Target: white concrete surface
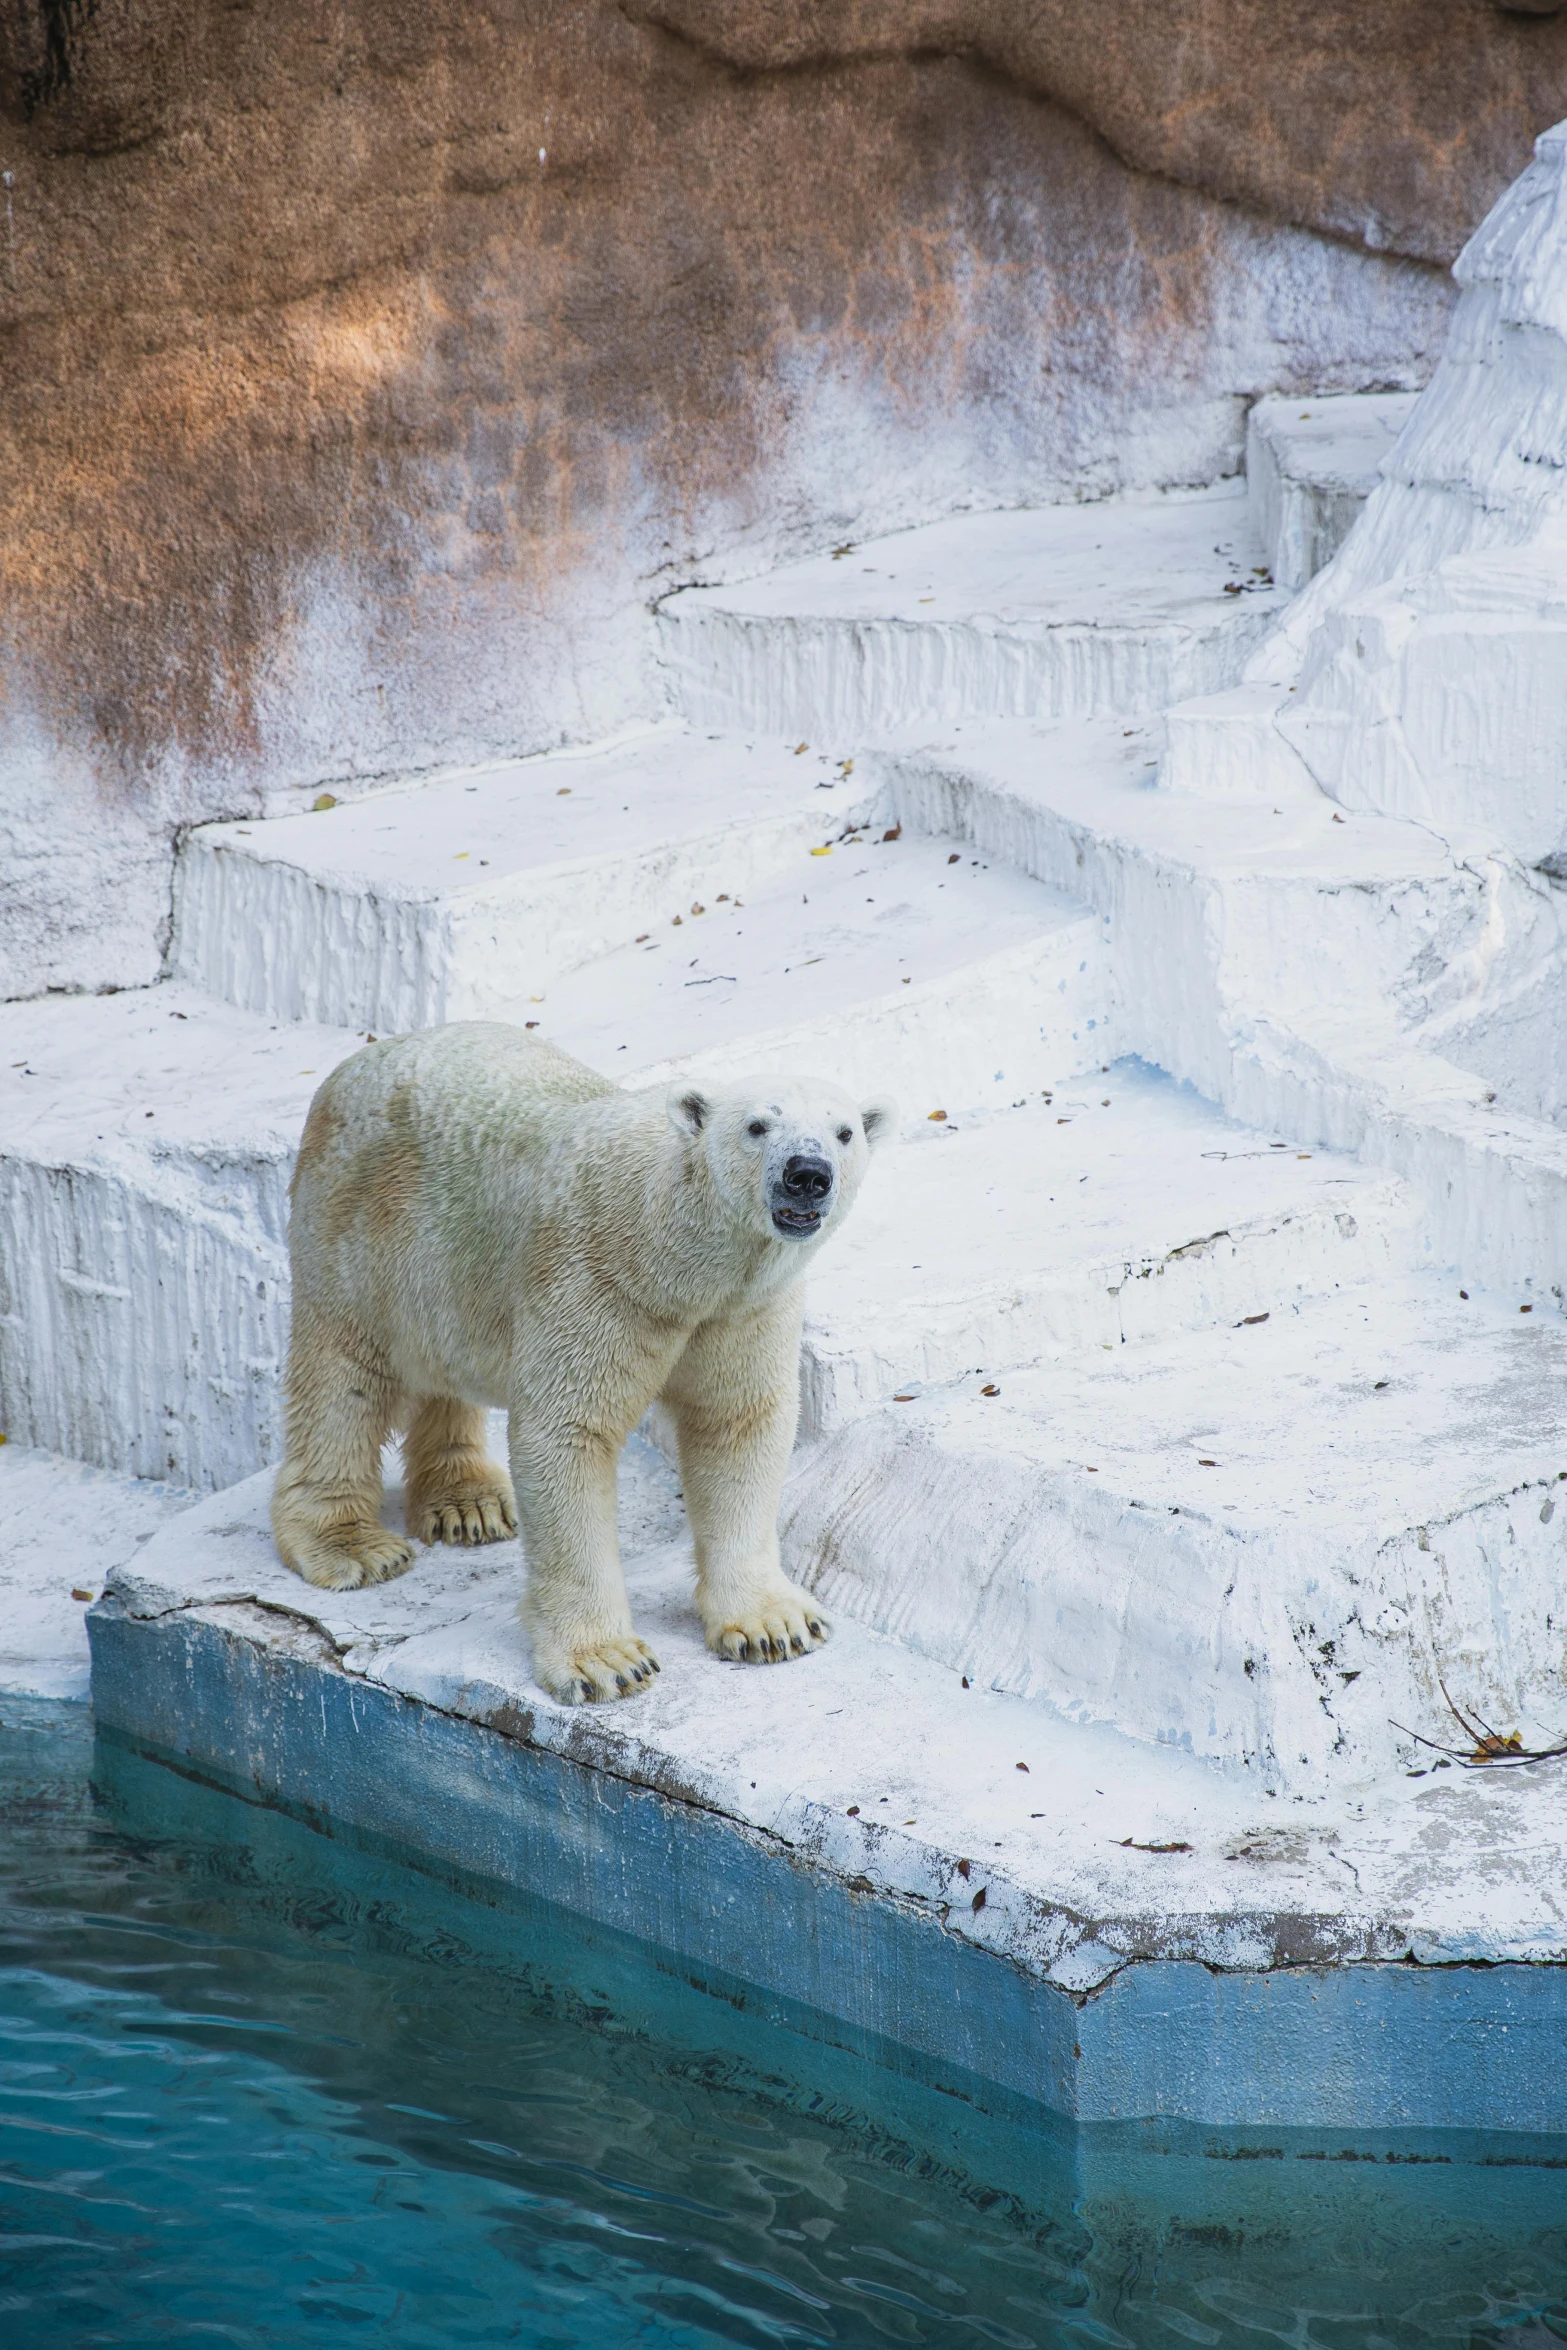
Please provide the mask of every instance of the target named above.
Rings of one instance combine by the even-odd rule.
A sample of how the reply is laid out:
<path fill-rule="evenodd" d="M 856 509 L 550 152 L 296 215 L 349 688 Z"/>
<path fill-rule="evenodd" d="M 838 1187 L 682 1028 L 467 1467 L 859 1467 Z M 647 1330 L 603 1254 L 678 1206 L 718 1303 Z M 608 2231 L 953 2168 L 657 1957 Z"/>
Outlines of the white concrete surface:
<path fill-rule="evenodd" d="M 171 1517 L 191 1505 L 196 1496 L 165 1484 L 122 1477 L 7 1440 L 0 1447 L 0 1691 L 84 1700 L 89 1693 L 89 1657 L 85 1618 L 87 1606 L 101 1595 L 112 1570 L 134 1559 Z"/>
<path fill-rule="evenodd" d="M 665 725 L 609 746 L 468 770 L 272 821 L 204 826 L 188 836 L 178 864 L 172 970 L 189 984 L 276 1021 L 314 1020 L 384 1033 L 483 1016 L 685 911 L 691 900 L 750 893 L 791 856 L 839 831 L 865 799 L 828 759 L 779 744 L 750 744 Z"/>
<path fill-rule="evenodd" d="M 1206 490 L 962 517 L 809 559 L 737 586 L 684 590 L 659 606 L 660 644 L 679 705 L 692 724 L 795 734 L 840 757 L 892 730 L 980 717 L 1050 719 L 1143 714 L 1232 683 L 1283 607 L 1253 541 L 1243 484 L 1224 482 Z"/>
<path fill-rule="evenodd" d="M 890 1089 L 909 1112 L 998 1102 L 1105 1059 L 1118 1049 L 1104 925 L 1070 897 L 946 838 L 883 836 L 897 827 L 877 822 L 865 831 L 799 848 L 762 888 L 737 903 L 694 900 L 652 932 L 506 1011 L 578 1057 L 628 1082 L 669 1080 L 685 1072 L 722 1080 L 750 1069 L 808 1070 L 860 1094 Z"/>
<path fill-rule="evenodd" d="M 1561 1600 L 1567 1469 L 1567 1331 L 1523 1308 L 1426 1274 L 1316 1298 L 1276 1297 L 1230 1327 L 1109 1352 L 1089 1350 L 887 1404 L 798 1458 L 785 1501 L 783 1550 L 792 1571 L 827 1602 L 985 1684 L 1044 1699 L 1066 1715 L 1252 1770 L 1259 1783 L 1287 1793 L 1392 1767 L 1414 1731 L 1450 1744 L 1459 1736 L 1441 1690 L 1534 1747 L 1559 1741 L 1567 1711 Z"/>
<path fill-rule="evenodd" d="M 1037 729 L 1019 725 L 967 727 L 873 759 L 904 824 L 949 832 L 1058 886 L 1069 885 L 1107 922 L 1124 1045 L 1196 1086 L 1246 1122 L 1352 1151 L 1408 1177 L 1420 1191 L 1433 1256 L 1497 1286 L 1526 1285 L 1543 1298 L 1567 1292 L 1567 1139 L 1559 1123 L 1563 990 L 1559 987 L 1567 895 L 1506 857 L 1457 854 L 1429 827 L 1340 811 L 1322 795 L 1238 803 L 1155 790 L 1157 729 L 1110 724 Z"/>
<path fill-rule="evenodd" d="M 535 1687 L 515 1604 L 521 1568 L 513 1545 L 476 1553 L 422 1552 L 404 1580 L 355 1593 L 316 1593 L 279 1565 L 266 1528 L 267 1477 L 201 1503 L 111 1577 L 110 1592 L 135 1616 L 191 1614 L 243 1639 L 364 1680 L 765 1832 L 814 1867 L 865 1890 L 932 1909 L 947 1929 L 1077 1994 L 1099 1987 L 1130 1959 L 1193 1958 L 1227 1969 L 1413 1956 L 1426 1963 L 1563 1956 L 1560 1880 L 1567 1847 L 1551 1766 L 1478 1776 L 1421 1762 L 1305 1797 L 1270 1794 L 1258 1775 L 1066 1719 L 1042 1702 L 988 1689 L 846 1618 L 817 1655 L 784 1668 L 730 1667 L 705 1652 L 689 1602 L 690 1556 L 673 1481 L 653 1455 L 633 1444 L 622 1476 L 621 1526 L 636 1617 L 664 1666 L 650 1693 L 604 1709 L 561 1709 Z"/>
<path fill-rule="evenodd" d="M 363 1040 L 339 1029 L 276 1026 L 183 988 L 169 985 L 104 997 L 64 997 L 0 1007 L 0 1395 L 12 1437 L 134 1476 L 202 1487 L 232 1482 L 278 1452 L 277 1386 L 287 1333 L 287 1184 L 308 1101 L 327 1072 Z"/>
<path fill-rule="evenodd" d="M 1268 395 L 1256 402 L 1248 414 L 1245 464 L 1248 504 L 1254 536 L 1278 587 L 1297 593 L 1336 553 L 1374 487 L 1415 404 L 1415 393 L 1399 391 L 1318 396 Z"/>
<path fill-rule="evenodd" d="M 1193 1092 L 1135 1061 L 1124 1061 L 990 1116 L 909 1121 L 903 1147 L 875 1161 L 854 1220 L 828 1245 L 814 1279 L 805 1340 L 801 1437 L 839 1427 L 891 1398 L 972 1374 L 983 1379 L 1036 1361 L 1082 1359 L 1178 1332 L 1222 1327 L 1262 1310 L 1403 1272 L 1419 1253 L 1416 1204 L 1407 1186 L 1332 1152 L 1300 1153 L 1293 1144 L 1238 1126 Z"/>

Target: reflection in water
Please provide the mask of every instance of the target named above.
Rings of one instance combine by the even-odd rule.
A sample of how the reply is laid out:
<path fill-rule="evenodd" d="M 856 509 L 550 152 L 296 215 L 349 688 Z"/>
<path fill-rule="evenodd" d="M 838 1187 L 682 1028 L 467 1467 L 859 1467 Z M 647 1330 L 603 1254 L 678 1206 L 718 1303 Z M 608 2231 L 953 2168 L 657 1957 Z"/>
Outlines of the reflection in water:
<path fill-rule="evenodd" d="M 938 2084 L 789 2028 L 766 1997 L 733 1985 L 697 1990 L 651 1954 L 546 1909 L 529 1914 L 323 1839 L 303 1827 L 104 1746 L 77 1709 L 0 1699 L 0 2340 L 8 2349 L 390 2342 L 405 2350 L 499 2343 L 577 2350 L 730 2344 L 1136 2345 L 1358 2350 L 1539 2349 L 1567 2340 L 1567 2166 L 1567 2148 L 1444 2140 L 1335 2142 L 1134 2129 L 1082 2136 L 965 2083 Z"/>

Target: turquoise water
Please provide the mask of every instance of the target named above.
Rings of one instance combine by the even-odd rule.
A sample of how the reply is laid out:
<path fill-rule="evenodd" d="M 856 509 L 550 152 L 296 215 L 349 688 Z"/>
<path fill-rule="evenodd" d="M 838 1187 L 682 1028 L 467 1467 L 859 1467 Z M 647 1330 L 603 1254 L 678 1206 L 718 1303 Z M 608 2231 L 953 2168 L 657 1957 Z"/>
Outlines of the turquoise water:
<path fill-rule="evenodd" d="M 1033 2111 L 992 2111 L 770 2023 L 744 2000 L 702 1992 L 634 1947 L 349 1850 L 296 1824 L 94 1743 L 78 1709 L 0 1699 L 0 2346 L 115 2345 L 513 2344 L 617 2350 L 619 2345 L 1106 2345 L 1388 2350 L 1495 2345 L 1534 2350 L 1567 2341 L 1567 2146 L 1453 2140 L 1407 2143 L 1114 2131 L 1076 2138 Z"/>

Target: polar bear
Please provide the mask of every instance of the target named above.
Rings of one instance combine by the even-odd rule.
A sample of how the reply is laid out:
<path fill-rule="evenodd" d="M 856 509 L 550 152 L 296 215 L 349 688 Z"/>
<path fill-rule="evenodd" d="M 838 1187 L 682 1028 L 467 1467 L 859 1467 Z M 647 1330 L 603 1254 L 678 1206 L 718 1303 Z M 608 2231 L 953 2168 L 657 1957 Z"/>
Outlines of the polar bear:
<path fill-rule="evenodd" d="M 341 1589 L 405 1573 L 415 1552 L 380 1523 L 382 1442 L 403 1429 L 408 1530 L 426 1542 L 490 1543 L 522 1529 L 529 1567 L 524 1613 L 540 1684 L 567 1702 L 613 1699 L 646 1687 L 659 1665 L 632 1625 L 616 1539 L 616 1466 L 624 1440 L 656 1396 L 672 1413 L 697 1564 L 696 1600 L 710 1648 L 735 1661 L 784 1661 L 822 1642 L 829 1628 L 815 1602 L 782 1575 L 777 1535 L 778 1502 L 796 1425 L 804 1269 L 850 1208 L 872 1151 L 896 1130 L 894 1107 L 881 1099 L 858 1106 L 827 1084 L 783 1077 L 627 1093 L 550 1045 L 505 1025 L 472 1021 L 371 1044 L 342 1063 L 311 1103 L 292 1189 L 293 1322 L 288 1362 L 286 1452 L 273 1492 L 273 1528 L 281 1558 L 311 1584 Z M 485 1408 L 508 1409 L 511 1479 L 485 1455 Z"/>

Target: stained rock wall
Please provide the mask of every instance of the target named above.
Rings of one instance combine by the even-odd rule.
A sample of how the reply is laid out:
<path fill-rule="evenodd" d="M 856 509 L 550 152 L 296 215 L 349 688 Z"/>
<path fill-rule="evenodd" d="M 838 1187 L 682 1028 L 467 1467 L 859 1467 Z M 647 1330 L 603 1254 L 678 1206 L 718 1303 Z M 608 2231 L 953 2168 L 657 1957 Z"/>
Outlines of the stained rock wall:
<path fill-rule="evenodd" d="M 1444 262 L 1567 100 L 1567 17 L 1462 0 L 1331 3 L 1288 23 L 1264 0 L 1108 0 L 1094 9 L 1003 1 L 501 0 L 0 0 L 0 306 L 8 367 L 0 424 L 0 992 L 143 983 L 160 968 L 176 827 L 351 782 L 599 733 L 654 705 L 645 607 L 661 587 L 957 507 L 1084 496 L 1233 469 L 1249 397 L 1273 387 L 1354 388 L 1425 380 L 1448 312 Z"/>

